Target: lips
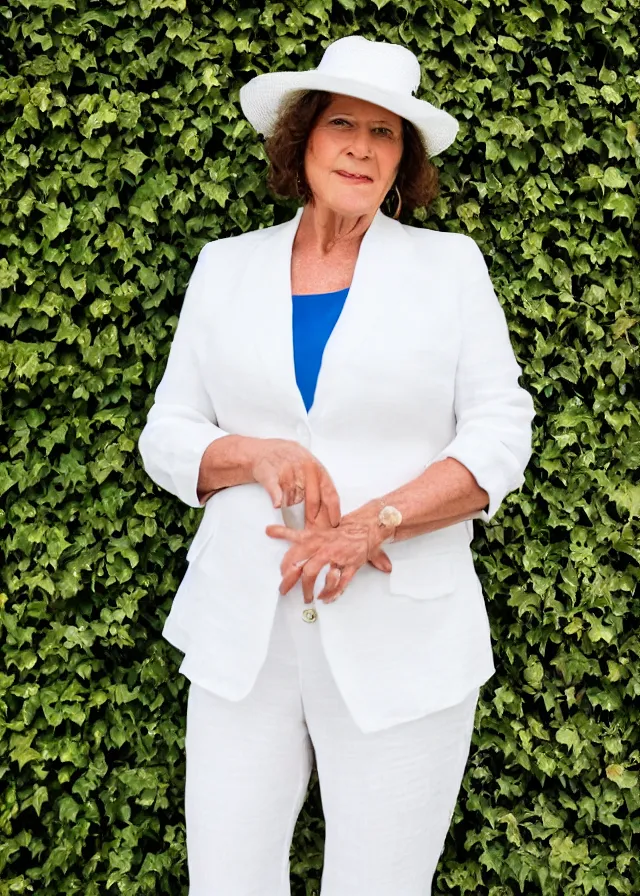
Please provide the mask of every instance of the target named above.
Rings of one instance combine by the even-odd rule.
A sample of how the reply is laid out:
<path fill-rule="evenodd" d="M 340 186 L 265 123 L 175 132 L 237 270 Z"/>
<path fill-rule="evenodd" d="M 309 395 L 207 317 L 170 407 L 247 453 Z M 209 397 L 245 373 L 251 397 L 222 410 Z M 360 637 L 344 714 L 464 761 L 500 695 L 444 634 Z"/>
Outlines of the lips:
<path fill-rule="evenodd" d="M 358 175 L 347 172 L 338 169 L 337 173 L 347 179 L 351 180 L 355 182 L 367 183 L 372 182 L 371 178 L 365 175 Z"/>

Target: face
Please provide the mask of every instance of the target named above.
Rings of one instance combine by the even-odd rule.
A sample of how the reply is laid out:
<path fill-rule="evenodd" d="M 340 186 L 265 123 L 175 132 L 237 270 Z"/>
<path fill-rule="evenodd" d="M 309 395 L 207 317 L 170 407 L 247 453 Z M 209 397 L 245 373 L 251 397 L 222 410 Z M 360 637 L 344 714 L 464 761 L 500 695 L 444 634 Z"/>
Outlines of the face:
<path fill-rule="evenodd" d="M 402 117 L 382 107 L 361 99 L 335 94 L 330 104 L 319 116 L 309 136 L 305 156 L 305 174 L 317 205 L 327 207 L 338 214 L 351 215 L 373 215 L 393 185 L 403 152 Z M 340 173 L 365 175 L 367 179 L 352 179 Z"/>

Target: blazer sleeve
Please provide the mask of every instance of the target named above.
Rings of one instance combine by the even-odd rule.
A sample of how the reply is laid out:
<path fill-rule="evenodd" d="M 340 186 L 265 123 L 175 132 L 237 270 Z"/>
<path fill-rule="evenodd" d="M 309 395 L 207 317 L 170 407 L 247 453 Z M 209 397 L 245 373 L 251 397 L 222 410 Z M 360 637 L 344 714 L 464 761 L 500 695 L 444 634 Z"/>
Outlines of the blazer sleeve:
<path fill-rule="evenodd" d="M 205 303 L 212 301 L 208 283 L 211 273 L 210 254 L 214 243 L 208 243 L 201 251 L 189 282 L 170 349 L 165 371 L 156 389 L 153 402 L 138 441 L 138 449 L 146 472 L 155 483 L 192 507 L 202 507 L 210 493 L 201 504 L 197 494 L 197 484 L 202 457 L 208 445 L 217 439 L 229 434 L 218 426 L 214 406 L 205 385 L 199 363 L 198 340 L 203 336 Z"/>
<path fill-rule="evenodd" d="M 460 306 L 462 336 L 455 383 L 456 436 L 435 459 L 455 458 L 470 470 L 481 488 L 486 490 L 490 498 L 488 508 L 476 513 L 474 517 L 488 522 L 496 513 L 506 495 L 524 484 L 524 471 L 532 453 L 532 423 L 535 413 L 532 396 L 518 383 L 522 370 L 516 359 L 511 343 L 505 315 L 494 290 L 482 252 L 472 238 L 466 237 L 471 257 L 463 268 L 465 272 L 460 294 Z"/>

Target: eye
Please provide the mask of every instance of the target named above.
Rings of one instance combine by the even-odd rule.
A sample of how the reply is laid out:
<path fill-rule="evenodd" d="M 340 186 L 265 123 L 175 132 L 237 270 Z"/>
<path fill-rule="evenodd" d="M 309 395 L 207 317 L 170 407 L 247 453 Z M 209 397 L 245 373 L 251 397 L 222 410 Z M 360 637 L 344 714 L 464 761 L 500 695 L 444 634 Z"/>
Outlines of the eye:
<path fill-rule="evenodd" d="M 380 127 L 374 128 L 374 131 L 383 132 L 383 136 L 393 137 L 393 132 L 389 128 L 382 126 L 378 126 Z M 338 118 L 336 119 L 332 119 L 329 123 L 338 125 L 341 124 L 345 124 L 350 125 L 350 122 L 343 119 Z"/>

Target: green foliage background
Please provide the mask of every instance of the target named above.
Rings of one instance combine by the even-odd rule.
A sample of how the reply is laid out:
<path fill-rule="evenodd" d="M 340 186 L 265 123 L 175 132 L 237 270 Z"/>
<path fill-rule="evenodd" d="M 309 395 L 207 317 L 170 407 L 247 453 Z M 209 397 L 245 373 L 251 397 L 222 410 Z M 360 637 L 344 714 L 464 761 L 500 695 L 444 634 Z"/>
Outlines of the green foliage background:
<path fill-rule="evenodd" d="M 196 253 L 207 240 L 288 219 L 295 208 L 266 193 L 263 143 L 240 113 L 237 91 L 255 72 L 316 66 L 328 41 L 353 32 L 404 43 L 420 56 L 423 76 L 419 95 L 443 106 L 461 121 L 460 137 L 438 162 L 442 193 L 429 216 L 417 214 L 406 223 L 470 233 L 485 252 L 537 410 L 534 454 L 521 492 L 510 495 L 493 523 L 478 527 L 474 548 L 491 615 L 498 670 L 483 692 L 471 757 L 434 891 L 485 896 L 640 893 L 640 871 L 630 838 L 638 833 L 639 543 L 640 488 L 631 477 L 640 464 L 637 343 L 640 332 L 638 0 L 397 0 L 187 3 L 182 0 L 7 0 L 0 10 L 1 181 L 0 236 L 2 423 L 0 478 L 2 541 L 0 711 L 0 894 L 174 894 L 187 892 L 182 802 L 186 681 L 176 673 L 181 655 L 159 637 L 200 514 L 155 487 L 142 470 L 136 442 L 161 374 Z M 321 870 L 323 822 L 316 776 L 293 840 L 294 896 L 317 893 Z"/>

